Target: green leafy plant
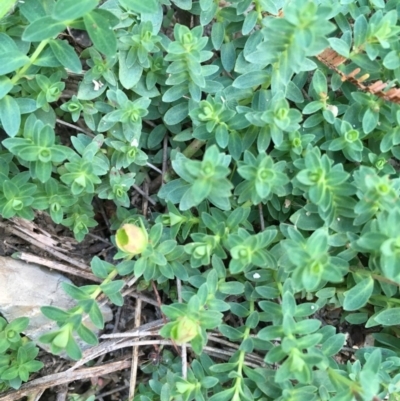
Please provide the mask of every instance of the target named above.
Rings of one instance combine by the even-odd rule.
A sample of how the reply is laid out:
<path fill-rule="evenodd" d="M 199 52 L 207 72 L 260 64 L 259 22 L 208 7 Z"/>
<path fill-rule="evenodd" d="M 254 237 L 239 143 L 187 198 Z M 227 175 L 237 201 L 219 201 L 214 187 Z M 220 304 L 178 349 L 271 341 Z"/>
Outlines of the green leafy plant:
<path fill-rule="evenodd" d="M 29 318 L 18 318 L 9 323 L 4 319 L 0 317 L 0 384 L 1 392 L 11 387 L 17 389 L 21 386 L 22 382 L 27 382 L 31 373 L 39 371 L 43 367 L 43 363 L 35 359 L 38 355 L 39 349 L 34 343 L 25 337 L 21 337 L 20 333 L 25 330 L 29 322 Z"/>
<path fill-rule="evenodd" d="M 0 5 L 0 125 L 4 132 L 0 152 L 0 215 L 34 220 L 36 211 L 49 214 L 54 222 L 66 226 L 80 242 L 100 222 L 93 205 L 105 205 L 115 213 L 111 219 L 112 240 L 118 249 L 114 264 L 94 256 L 90 267 L 101 283 L 81 286 L 64 285 L 64 289 L 77 303 L 67 311 L 48 306 L 42 312 L 57 323 L 57 329 L 41 338 L 57 354 L 64 350 L 73 359 L 82 358 L 76 336 L 93 345 L 99 340 L 87 326 L 87 318 L 99 329 L 105 327 L 98 302 L 101 293 L 117 306 L 123 306 L 122 288 L 132 275 L 138 280 L 137 289 L 157 288 L 165 323 L 157 335 L 167 342 L 157 369 L 143 368 L 142 372 L 153 376 L 137 385 L 134 401 L 206 401 L 399 400 L 400 386 L 399 227 L 400 26 L 398 0 L 237 0 L 233 1 L 189 0 L 31 0 L 23 2 L 7 1 Z M 0 378 L 5 386 L 17 387 L 41 366 L 33 362 L 36 347 L 19 339 L 27 321 L 19 319 L 17 346 L 1 337 L 8 326 L 0 322 Z M 343 331 L 346 324 L 373 330 L 373 345 L 351 348 Z M 79 48 L 72 35 L 74 28 L 86 31 L 88 44 Z M 132 204 L 132 196 L 143 185 L 143 215 Z M 190 347 L 189 368 L 176 352 L 181 347 Z M 340 311 L 339 322 L 328 322 L 329 311 Z"/>

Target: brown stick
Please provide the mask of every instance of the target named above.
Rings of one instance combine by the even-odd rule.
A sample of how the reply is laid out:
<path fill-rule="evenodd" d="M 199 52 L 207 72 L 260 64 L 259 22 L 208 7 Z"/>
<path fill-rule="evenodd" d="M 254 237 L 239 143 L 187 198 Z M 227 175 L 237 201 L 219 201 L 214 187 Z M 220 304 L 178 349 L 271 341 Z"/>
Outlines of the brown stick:
<path fill-rule="evenodd" d="M 129 401 L 134 399 L 136 384 L 138 364 L 139 350 L 139 345 L 134 345 L 132 351 L 132 359 L 130 379 L 129 394 Z M 140 297 L 136 300 L 135 319 L 135 328 L 140 327 L 141 317 L 141 310 L 142 306 Z"/>
<path fill-rule="evenodd" d="M 87 271 L 82 269 L 78 269 L 74 267 L 42 258 L 32 254 L 24 252 L 17 252 L 12 255 L 13 257 L 30 263 L 34 263 L 40 265 L 69 274 L 90 280 L 96 282 L 101 283 L 103 280 L 97 277 L 91 273 Z"/>
<path fill-rule="evenodd" d="M 31 393 L 40 389 L 45 389 L 54 386 L 72 382 L 72 381 L 81 380 L 108 374 L 117 371 L 129 368 L 131 363 L 130 360 L 123 360 L 89 368 L 84 368 L 74 371 L 66 371 L 46 376 L 32 381 L 21 386 L 20 390 L 15 390 L 9 391 L 2 396 L 0 396 L 0 401 L 15 401 L 25 396 L 27 396 Z"/>

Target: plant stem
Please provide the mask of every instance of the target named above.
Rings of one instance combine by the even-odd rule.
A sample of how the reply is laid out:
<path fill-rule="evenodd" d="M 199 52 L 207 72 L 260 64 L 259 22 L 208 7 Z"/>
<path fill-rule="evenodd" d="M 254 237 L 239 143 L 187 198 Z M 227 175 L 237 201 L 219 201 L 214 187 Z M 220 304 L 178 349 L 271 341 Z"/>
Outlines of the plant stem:
<path fill-rule="evenodd" d="M 349 391 L 355 395 L 362 393 L 362 389 L 359 384 L 354 382 L 348 378 L 344 376 L 334 369 L 330 368 L 328 368 L 328 374 L 329 376 L 332 380 L 334 382 L 343 384 L 344 387 L 348 388 Z"/>
<path fill-rule="evenodd" d="M 389 279 L 380 275 L 367 270 L 362 268 L 352 267 L 350 267 L 351 272 L 357 273 L 363 275 L 368 275 L 372 277 L 374 279 L 378 281 L 382 282 L 399 287 L 400 285 L 400 284 Z"/>
<path fill-rule="evenodd" d="M 246 352 L 244 351 L 240 351 L 237 372 L 238 377 L 236 378 L 234 386 L 235 390 L 235 392 L 232 399 L 236 400 L 237 398 L 239 401 L 240 397 L 241 387 L 241 383 L 243 379 L 242 371 L 244 365 Z M 246 340 L 250 335 L 250 328 L 246 326 L 245 332 L 244 330 L 243 340 L 242 342 Z M 250 315 L 254 310 L 254 301 L 250 301 Z"/>
<path fill-rule="evenodd" d="M 191 158 L 205 143 L 206 142 L 196 139 L 194 139 L 186 148 L 182 153 L 182 154 L 188 158 Z"/>
<path fill-rule="evenodd" d="M 182 152 L 182 153 L 185 157 L 190 158 L 206 143 L 197 139 L 194 139 Z M 166 183 L 170 181 L 174 178 L 175 174 L 175 173 L 171 167 L 166 171 L 166 172 L 162 180 Z"/>
<path fill-rule="evenodd" d="M 37 59 L 42 51 L 44 50 L 45 46 L 49 43 L 50 39 L 46 39 L 46 40 L 41 41 L 37 48 L 36 49 L 31 56 L 28 63 L 24 65 L 24 66 L 20 68 L 11 80 L 13 84 L 16 84 L 25 73 L 32 65 Z"/>

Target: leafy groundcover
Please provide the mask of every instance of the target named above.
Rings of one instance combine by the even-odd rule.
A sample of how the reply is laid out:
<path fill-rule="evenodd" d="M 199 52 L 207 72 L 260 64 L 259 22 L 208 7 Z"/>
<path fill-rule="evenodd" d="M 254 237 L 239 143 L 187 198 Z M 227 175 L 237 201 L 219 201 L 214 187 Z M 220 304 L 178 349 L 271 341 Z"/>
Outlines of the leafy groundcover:
<path fill-rule="evenodd" d="M 161 354 L 154 366 L 134 373 L 137 385 L 119 398 L 140 401 L 227 401 L 400 400 L 400 181 L 398 176 L 400 152 L 400 6 L 398 0 L 106 0 L 7 0 L 0 3 L 0 121 L 3 133 L 0 151 L 0 215 L 5 219 L 19 218 L 31 220 L 47 214 L 80 242 L 95 229 L 98 235 L 111 236 L 104 226 L 107 213 L 114 246 L 110 261 L 101 255 L 93 257 L 91 267 L 100 284 L 64 285 L 64 290 L 78 302 L 76 307 L 67 311 L 50 306 L 42 308 L 44 315 L 58 323 L 58 329 L 41 337 L 56 355 L 63 351 L 77 361 L 83 356 L 76 342 L 77 335 L 94 346 L 99 340 L 85 324 L 87 314 L 97 328 L 105 327 L 98 303 L 106 299 L 123 309 L 123 290 L 134 276 L 136 290 L 157 299 L 164 320 L 160 329 L 139 336 L 137 348 L 146 336 Z M 0 380 L 3 390 L 17 388 L 44 365 L 37 360 L 38 348 L 21 335 L 29 322 L 22 318 L 10 323 L 0 319 Z M 349 334 L 357 328 L 363 339 L 356 344 Z"/>

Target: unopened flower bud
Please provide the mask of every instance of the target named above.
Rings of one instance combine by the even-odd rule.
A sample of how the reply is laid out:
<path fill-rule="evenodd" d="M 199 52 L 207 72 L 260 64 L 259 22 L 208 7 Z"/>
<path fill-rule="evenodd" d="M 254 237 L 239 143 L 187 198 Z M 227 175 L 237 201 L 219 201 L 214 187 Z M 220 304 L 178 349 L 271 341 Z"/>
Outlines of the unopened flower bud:
<path fill-rule="evenodd" d="M 146 248 L 148 244 L 148 236 L 146 231 L 143 226 L 140 227 L 133 224 L 124 224 L 121 228 L 117 230 L 116 237 L 116 244 L 118 248 L 122 251 L 127 253 L 132 256 L 138 255 L 143 252 Z"/>
<path fill-rule="evenodd" d="M 176 324 L 171 331 L 171 338 L 175 341 L 177 345 L 181 345 L 185 343 L 189 342 L 197 336 L 199 332 L 199 324 L 195 321 L 187 316 L 183 316 L 180 320 L 178 320 Z"/>

